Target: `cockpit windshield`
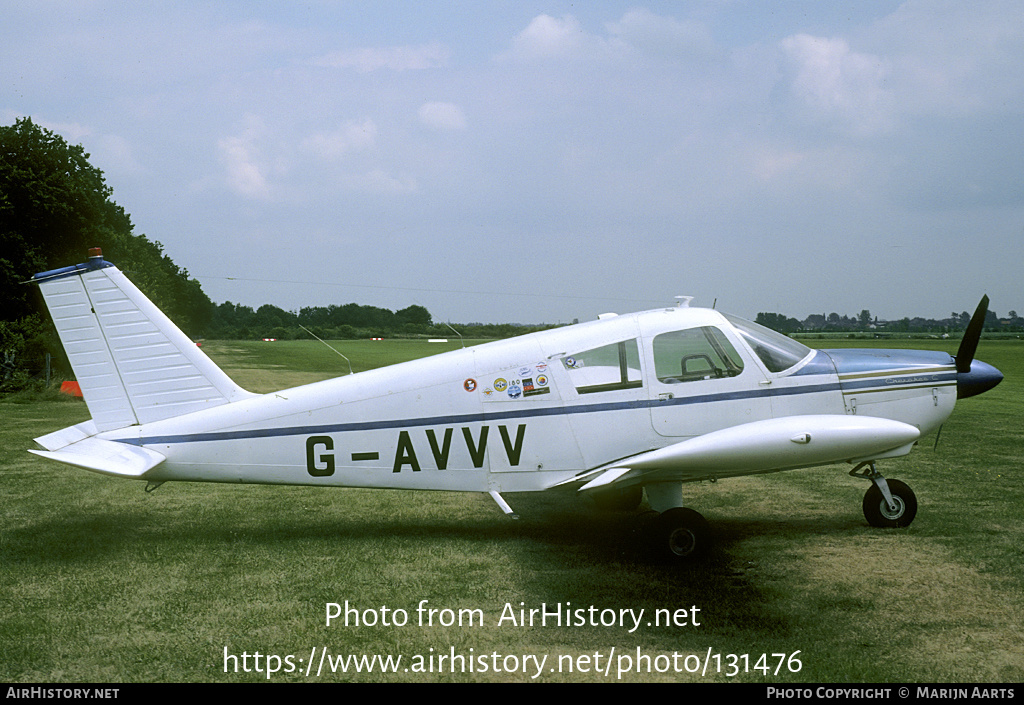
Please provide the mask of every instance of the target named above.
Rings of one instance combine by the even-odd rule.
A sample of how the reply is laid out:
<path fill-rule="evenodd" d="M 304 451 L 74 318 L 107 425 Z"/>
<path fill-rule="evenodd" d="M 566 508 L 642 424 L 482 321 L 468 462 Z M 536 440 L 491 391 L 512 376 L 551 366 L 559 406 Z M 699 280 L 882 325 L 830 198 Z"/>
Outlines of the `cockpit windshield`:
<path fill-rule="evenodd" d="M 760 325 L 728 314 L 723 314 L 734 326 L 755 353 L 772 373 L 778 373 L 789 369 L 804 359 L 812 352 L 810 348 L 782 334 Z"/>

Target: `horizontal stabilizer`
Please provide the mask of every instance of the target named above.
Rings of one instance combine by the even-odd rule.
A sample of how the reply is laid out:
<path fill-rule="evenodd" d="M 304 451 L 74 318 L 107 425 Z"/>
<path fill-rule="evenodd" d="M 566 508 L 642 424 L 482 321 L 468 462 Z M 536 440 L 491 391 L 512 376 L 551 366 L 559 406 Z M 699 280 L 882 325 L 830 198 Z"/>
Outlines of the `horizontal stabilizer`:
<path fill-rule="evenodd" d="M 758 421 L 720 430 L 618 461 L 589 475 L 590 480 L 580 490 L 590 490 L 615 484 L 639 484 L 651 481 L 690 480 L 719 476 L 762 473 L 842 462 L 866 460 L 908 452 L 920 435 L 920 430 L 914 426 L 894 420 L 866 416 L 808 415 Z"/>
<path fill-rule="evenodd" d="M 165 460 L 165 456 L 159 453 L 142 447 L 94 438 L 87 439 L 68 445 L 57 451 L 30 450 L 29 452 L 53 460 L 103 474 L 121 477 L 139 477 Z"/>
<path fill-rule="evenodd" d="M 50 451 L 59 450 L 69 445 L 80 441 L 97 434 L 97 429 L 92 419 L 34 439 L 36 443 L 44 449 Z"/>

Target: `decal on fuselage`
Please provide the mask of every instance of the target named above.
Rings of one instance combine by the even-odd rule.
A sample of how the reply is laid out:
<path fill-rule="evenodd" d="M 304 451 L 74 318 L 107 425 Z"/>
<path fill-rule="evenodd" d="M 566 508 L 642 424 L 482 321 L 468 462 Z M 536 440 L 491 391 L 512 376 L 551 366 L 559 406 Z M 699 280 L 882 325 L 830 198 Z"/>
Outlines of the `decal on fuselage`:
<path fill-rule="evenodd" d="M 313 477 L 325 477 L 333 475 L 336 467 L 334 438 L 326 435 L 308 436 L 305 443 L 307 472 Z M 437 470 L 447 470 L 455 428 L 448 427 L 439 432 L 434 429 L 426 429 L 424 434 Z M 413 440 L 413 431 L 400 430 L 395 446 L 393 472 L 398 473 L 407 467 L 415 472 L 421 471 L 421 465 Z M 476 438 L 471 427 L 462 427 L 461 431 L 473 468 L 478 469 L 484 466 L 488 445 L 490 426 L 482 425 Z M 513 435 L 507 426 L 499 425 L 498 430 L 509 465 L 515 467 L 519 465 L 525 440 L 526 424 L 518 424 Z M 372 451 L 351 452 L 352 462 L 375 461 L 380 459 L 380 453 Z"/>
<path fill-rule="evenodd" d="M 534 364 L 517 366 L 500 371 L 485 377 L 487 381 L 481 391 L 483 401 L 499 402 L 504 401 L 520 401 L 539 396 L 552 394 L 551 379 L 549 375 L 549 365 L 545 362 L 539 362 Z"/>

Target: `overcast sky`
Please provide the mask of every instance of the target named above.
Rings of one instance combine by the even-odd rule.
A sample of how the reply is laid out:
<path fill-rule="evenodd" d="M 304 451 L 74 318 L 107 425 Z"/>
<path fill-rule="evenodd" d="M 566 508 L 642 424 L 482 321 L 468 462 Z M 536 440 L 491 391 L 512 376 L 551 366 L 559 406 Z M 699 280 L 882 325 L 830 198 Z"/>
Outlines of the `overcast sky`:
<path fill-rule="evenodd" d="M 475 0 L 460 2 L 140 2 L 3 0 L 0 11 L 0 124 L 25 116 L 86 148 L 141 234 L 162 243 L 168 256 L 198 279 L 214 301 L 293 308 L 353 302 L 395 309 L 424 304 L 438 321 L 555 322 L 668 305 L 679 294 L 749 318 L 768 310 L 800 318 L 812 313 L 943 316 L 973 308 L 986 291 L 997 314 L 1024 310 L 1024 12 L 1019 0 L 799 1 L 587 2 Z"/>

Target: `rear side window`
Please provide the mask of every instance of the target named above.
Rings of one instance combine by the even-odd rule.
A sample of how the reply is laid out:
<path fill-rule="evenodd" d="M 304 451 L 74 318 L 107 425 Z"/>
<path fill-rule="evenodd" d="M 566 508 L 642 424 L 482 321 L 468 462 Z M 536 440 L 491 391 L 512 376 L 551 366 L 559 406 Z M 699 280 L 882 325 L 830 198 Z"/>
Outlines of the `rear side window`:
<path fill-rule="evenodd" d="M 655 337 L 653 344 L 656 377 L 663 383 L 670 384 L 738 376 L 743 370 L 742 360 L 732 345 L 719 329 L 714 327 L 701 327 L 661 334 Z"/>
<path fill-rule="evenodd" d="M 566 370 L 578 393 L 583 394 L 637 388 L 642 387 L 642 381 L 638 343 L 635 338 L 581 352 L 562 358 L 562 363 Z"/>

